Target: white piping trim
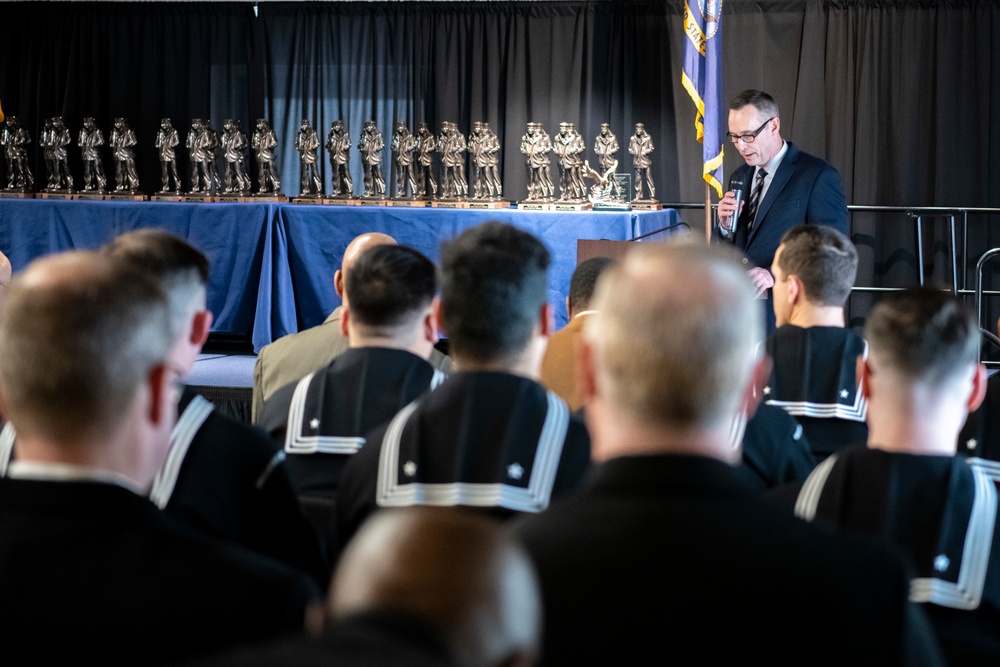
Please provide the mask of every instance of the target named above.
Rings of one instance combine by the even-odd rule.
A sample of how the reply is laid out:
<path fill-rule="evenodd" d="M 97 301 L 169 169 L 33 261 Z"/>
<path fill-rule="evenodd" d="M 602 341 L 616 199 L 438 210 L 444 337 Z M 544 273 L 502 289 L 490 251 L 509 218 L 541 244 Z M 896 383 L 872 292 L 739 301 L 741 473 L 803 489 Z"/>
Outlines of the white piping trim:
<path fill-rule="evenodd" d="M 198 395 L 191 401 L 178 420 L 170 435 L 170 447 L 166 460 L 156 476 L 149 494 L 150 500 L 162 510 L 167 506 L 174 490 L 179 473 L 189 448 L 198 432 L 214 409 L 209 401 Z"/>
<path fill-rule="evenodd" d="M 567 403 L 552 392 L 547 392 L 548 407 L 536 450 L 528 487 L 524 488 L 500 483 L 481 484 L 458 482 L 440 484 L 416 483 L 400 483 L 398 477 L 401 436 L 406 423 L 417 408 L 417 400 L 405 408 L 390 422 L 383 440 L 380 455 L 376 494 L 376 502 L 381 507 L 401 507 L 414 505 L 496 507 L 525 512 L 540 512 L 548 506 L 570 419 Z"/>
<path fill-rule="evenodd" d="M 284 453 L 298 455 L 306 455 L 318 453 L 331 454 L 353 455 L 365 444 L 365 437 L 335 436 L 324 436 L 320 435 L 308 436 L 302 434 L 305 417 L 306 400 L 312 381 L 317 373 L 309 374 L 297 383 L 289 406 Z"/>
<path fill-rule="evenodd" d="M 11 422 L 6 422 L 0 432 L 0 477 L 6 477 L 8 472 L 8 468 L 11 462 L 16 434 L 15 428 Z"/>
<path fill-rule="evenodd" d="M 837 454 L 830 456 L 817 466 L 804 483 L 796 500 L 794 511 L 796 516 L 810 522 L 815 518 L 819 498 L 837 459 Z"/>

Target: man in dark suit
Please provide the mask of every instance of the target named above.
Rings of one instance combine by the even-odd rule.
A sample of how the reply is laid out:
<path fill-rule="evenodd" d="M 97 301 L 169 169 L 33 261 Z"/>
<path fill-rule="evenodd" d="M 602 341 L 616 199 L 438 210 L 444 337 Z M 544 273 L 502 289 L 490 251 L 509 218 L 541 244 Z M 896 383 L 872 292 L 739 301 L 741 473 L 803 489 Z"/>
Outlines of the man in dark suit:
<path fill-rule="evenodd" d="M 594 314 L 585 330 L 581 365 L 595 460 L 602 462 L 581 490 L 516 528 L 540 572 L 545 616 L 543 664 L 766 664 L 771 665 L 934 664 L 937 653 L 926 620 L 907 600 L 907 579 L 904 565 L 874 543 L 846 545 L 793 517 L 753 491 L 734 468 L 741 454 L 731 443 L 730 426 L 768 376 L 769 362 L 758 354 L 763 318 L 740 263 L 728 251 L 703 245 L 668 244 L 640 247 L 600 279 Z"/>
<path fill-rule="evenodd" d="M 145 496 L 166 455 L 176 414 L 178 372 L 169 356 L 175 341 L 166 296 L 152 276 L 116 259 L 94 253 L 71 253 L 36 261 L 12 283 L 0 322 L 0 405 L 17 432 L 16 455 L 0 485 L 0 626 L 16 640 L 4 649 L 10 664 L 78 662 L 109 664 L 149 664 L 175 661 L 240 643 L 302 630 L 306 606 L 318 591 L 309 579 L 271 560 L 208 541 L 158 510 Z"/>
<path fill-rule="evenodd" d="M 734 172 L 729 183 L 741 181 L 745 184 L 739 212 L 734 190 L 728 191 L 718 205 L 719 226 L 716 231 L 718 236 L 735 245 L 744 255 L 743 261 L 760 295 L 770 289 L 774 281 L 769 269 L 783 234 L 794 226 L 802 224 L 826 224 L 849 236 L 849 218 L 839 172 L 826 161 L 803 152 L 781 137 L 779 109 L 773 98 L 765 92 L 751 89 L 738 94 L 730 103 L 728 137 L 746 163 Z M 774 325 L 770 305 L 767 310 L 769 329 Z"/>

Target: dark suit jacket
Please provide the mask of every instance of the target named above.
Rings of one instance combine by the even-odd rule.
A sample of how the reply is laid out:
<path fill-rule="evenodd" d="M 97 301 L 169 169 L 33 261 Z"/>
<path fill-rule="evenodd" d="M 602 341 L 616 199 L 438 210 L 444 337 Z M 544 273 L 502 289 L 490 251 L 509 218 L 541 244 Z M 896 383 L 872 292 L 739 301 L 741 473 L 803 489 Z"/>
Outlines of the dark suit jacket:
<path fill-rule="evenodd" d="M 656 455 L 616 458 L 595 469 L 587 486 L 538 515 L 530 517 L 514 528 L 537 566 L 542 586 L 545 634 L 542 663 L 550 665 L 670 664 L 867 665 L 937 664 L 938 651 L 923 613 L 907 602 L 908 574 L 900 561 L 875 543 L 846 544 L 798 520 L 746 485 L 736 470 L 719 461 L 698 457 Z"/>
<path fill-rule="evenodd" d="M 788 148 L 759 207 L 754 228 L 747 234 L 747 215 L 749 207 L 745 205 L 739 218 L 733 243 L 743 253 L 748 266 L 770 269 L 774 254 L 784 233 L 793 227 L 802 224 L 826 224 L 849 236 L 849 218 L 839 172 L 826 161 L 803 152 L 788 141 Z M 733 174 L 742 174 L 747 185 L 747 199 L 753 184 L 754 166 L 742 165 Z"/>
<path fill-rule="evenodd" d="M 301 631 L 305 607 L 319 592 L 309 579 L 271 560 L 208 541 L 170 518 L 144 498 L 118 485 L 95 482 L 58 482 L 0 478 L 0 625 L 10 639 L 4 649 L 5 662 L 12 664 L 149 664 L 170 662 L 244 643 Z"/>

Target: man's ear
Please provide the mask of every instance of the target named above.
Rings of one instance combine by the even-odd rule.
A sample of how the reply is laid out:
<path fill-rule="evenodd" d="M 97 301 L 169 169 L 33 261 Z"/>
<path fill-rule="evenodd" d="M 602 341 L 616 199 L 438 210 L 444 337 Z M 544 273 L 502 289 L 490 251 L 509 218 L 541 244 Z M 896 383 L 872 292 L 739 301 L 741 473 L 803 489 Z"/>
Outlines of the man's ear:
<path fill-rule="evenodd" d="M 207 310 L 199 310 L 194 314 L 193 318 L 190 343 L 194 346 L 201 347 L 205 344 L 210 333 L 211 325 L 213 321 L 213 314 Z"/>
<path fill-rule="evenodd" d="M 339 321 L 341 334 L 346 338 L 349 338 L 349 324 L 350 314 L 349 309 L 346 305 L 341 308 Z"/>
<path fill-rule="evenodd" d="M 341 269 L 336 269 L 334 276 L 334 288 L 337 295 L 343 299 L 344 295 L 344 280 L 343 273 Z"/>
<path fill-rule="evenodd" d="M 973 412 L 980 407 L 985 398 L 987 390 L 987 372 L 985 366 L 981 363 L 976 365 L 974 374 L 972 380 L 973 385 L 971 394 L 967 402 L 967 408 L 969 412 Z"/>
<path fill-rule="evenodd" d="M 786 275 L 786 281 L 787 287 L 786 292 L 789 305 L 794 305 L 800 303 L 805 298 L 805 294 L 803 284 L 800 278 L 796 275 Z"/>
<path fill-rule="evenodd" d="M 744 404 L 744 410 L 748 420 L 754 415 L 759 405 L 763 401 L 764 393 L 764 389 L 767 385 L 770 379 L 773 362 L 770 356 L 764 354 L 755 363 L 752 371 L 751 380 L 745 393 Z"/>
<path fill-rule="evenodd" d="M 540 334 L 545 337 L 551 335 L 555 329 L 553 308 L 552 310 L 551 304 L 547 302 L 541 306 L 539 313 Z"/>
<path fill-rule="evenodd" d="M 432 301 L 427 311 L 425 312 L 423 320 L 423 330 L 425 339 L 432 343 L 437 343 L 439 339 L 439 331 L 437 313 L 437 303 L 440 299 L 436 296 Z"/>
<path fill-rule="evenodd" d="M 577 378 L 585 403 L 590 403 L 590 401 L 598 396 L 598 385 L 596 377 L 596 370 L 594 362 L 594 354 L 593 345 L 583 336 L 577 338 L 577 347 L 576 351 L 577 359 Z"/>
<path fill-rule="evenodd" d="M 432 304 L 433 313 L 437 328 L 439 332 L 443 332 L 447 336 L 447 331 L 444 325 L 443 316 L 442 305 L 440 297 L 436 297 Z"/>
<path fill-rule="evenodd" d="M 859 354 L 856 361 L 856 380 L 859 384 L 862 397 L 868 401 L 871 397 L 871 382 L 872 372 L 868 360 Z"/>

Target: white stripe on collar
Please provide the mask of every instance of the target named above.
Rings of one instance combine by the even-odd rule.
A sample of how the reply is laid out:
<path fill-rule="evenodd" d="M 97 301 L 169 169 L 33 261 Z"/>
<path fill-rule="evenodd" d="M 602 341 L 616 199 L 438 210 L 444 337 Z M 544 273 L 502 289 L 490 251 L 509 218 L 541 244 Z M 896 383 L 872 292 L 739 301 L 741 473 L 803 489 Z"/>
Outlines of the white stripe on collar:
<path fill-rule="evenodd" d="M 6 422 L 0 432 L 0 477 L 6 477 L 8 468 L 11 462 L 11 460 L 16 433 L 12 423 Z"/>
<path fill-rule="evenodd" d="M 284 450 L 286 454 L 304 455 L 319 453 L 330 454 L 353 455 L 365 444 L 365 437 L 343 436 L 323 436 L 319 435 L 309 436 L 303 434 L 303 428 L 305 421 L 305 413 L 306 401 L 311 384 L 317 373 L 312 372 L 297 383 L 289 406 L 286 430 L 286 437 Z"/>
<path fill-rule="evenodd" d="M 498 507 L 521 512 L 540 512 L 548 506 L 570 420 L 569 409 L 565 401 L 552 392 L 547 392 L 547 411 L 538 442 L 527 488 L 498 483 L 481 484 L 460 482 L 444 483 L 400 483 L 398 477 L 401 436 L 407 422 L 420 402 L 415 401 L 402 410 L 390 423 L 383 439 L 379 462 L 376 493 L 376 502 L 381 507 L 403 507 L 412 505 Z"/>
<path fill-rule="evenodd" d="M 170 447 L 166 460 L 155 478 L 149 496 L 150 500 L 161 509 L 166 507 L 175 488 L 179 473 L 191 443 L 202 426 L 214 409 L 211 403 L 199 395 L 196 395 L 179 418 L 170 435 Z"/>

